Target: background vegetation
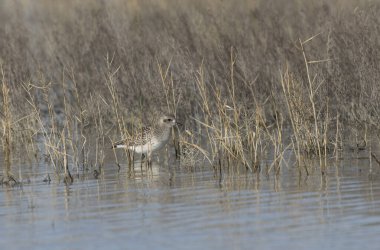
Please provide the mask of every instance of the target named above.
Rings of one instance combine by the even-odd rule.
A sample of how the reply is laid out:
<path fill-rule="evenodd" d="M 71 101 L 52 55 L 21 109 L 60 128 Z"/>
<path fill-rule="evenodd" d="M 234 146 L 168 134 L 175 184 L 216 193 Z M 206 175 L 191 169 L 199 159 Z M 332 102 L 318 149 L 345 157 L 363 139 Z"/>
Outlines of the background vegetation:
<path fill-rule="evenodd" d="M 4 155 L 26 151 L 33 155 L 45 155 L 53 162 L 59 159 L 63 163 L 55 165 L 55 170 L 72 162 L 74 166 L 88 163 L 86 156 L 91 138 L 96 141 L 96 165 L 104 158 L 104 150 L 111 142 L 126 134 L 137 121 L 147 122 L 147 117 L 156 112 L 174 113 L 184 125 L 179 138 L 186 153 L 193 156 L 194 150 L 222 168 L 223 162 L 237 161 L 251 170 L 260 169 L 260 160 L 269 147 L 274 154 L 273 164 L 280 160 L 286 150 L 292 149 L 300 159 L 302 155 L 319 157 L 322 167 L 322 156 L 330 155 L 337 158 L 346 138 L 355 138 L 354 147 L 367 146 L 367 131 L 377 134 L 379 130 L 380 90 L 380 18 L 380 2 L 360 0 L 307 1 L 293 0 L 288 1 L 262 0 L 219 1 L 207 0 L 176 1 L 164 0 L 125 1 L 121 0 L 103 1 L 47 1 L 5 0 L 0 2 L 0 61 L 3 90 L 1 111 Z M 41 149 L 35 142 L 38 135 L 42 136 L 45 147 Z M 210 146 L 204 151 L 200 146 L 206 143 Z M 96 132 L 88 136 L 88 131 Z"/>

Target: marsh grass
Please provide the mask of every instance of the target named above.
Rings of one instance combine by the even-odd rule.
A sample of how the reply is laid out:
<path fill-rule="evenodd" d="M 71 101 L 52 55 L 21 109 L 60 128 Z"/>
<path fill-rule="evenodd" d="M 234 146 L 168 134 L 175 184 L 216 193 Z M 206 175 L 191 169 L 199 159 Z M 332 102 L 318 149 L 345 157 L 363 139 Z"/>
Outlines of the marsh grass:
<path fill-rule="evenodd" d="M 4 161 L 3 176 L 0 182 L 3 184 L 10 185 L 17 184 L 17 180 L 11 172 L 11 155 L 12 149 L 11 151 L 12 143 L 12 126 L 13 120 L 11 112 L 11 107 L 9 89 L 5 80 L 4 72 L 1 66 L 2 82 L 2 99 L 3 99 L 1 116 L 2 116 L 1 122 L 3 134 L 2 135 L 2 145 Z"/>
<path fill-rule="evenodd" d="M 2 94 L 1 123 L 3 131 L 2 146 L 4 158 L 3 179 L 11 177 L 12 158 L 22 155 L 31 160 L 46 160 L 49 165 L 45 172 L 54 171 L 58 179 L 68 184 L 88 172 L 101 176 L 107 153 L 113 142 L 125 138 L 130 138 L 159 113 L 172 113 L 184 126 L 173 129 L 173 139 L 169 146 L 185 167 L 192 172 L 201 165 L 210 166 L 219 176 L 225 172 L 280 175 L 282 167 L 298 167 L 300 173 L 310 174 L 313 159 L 322 176 L 325 172 L 330 159 L 341 160 L 343 148 L 351 147 L 355 150 L 370 150 L 368 156 L 376 160 L 376 152 L 372 152 L 371 134 L 380 134 L 380 107 L 379 34 L 378 3 L 363 1 L 290 1 L 286 3 L 275 1 L 241 1 L 237 4 L 212 1 L 111 1 L 99 2 L 89 1 L 57 3 L 41 0 L 33 2 L 8 0 L 0 4 L 0 58 L 2 69 Z M 134 172 L 136 156 L 127 149 L 123 156 L 113 151 L 116 164 L 127 161 L 131 177 Z M 295 156 L 296 164 L 289 159 L 289 153 Z"/>

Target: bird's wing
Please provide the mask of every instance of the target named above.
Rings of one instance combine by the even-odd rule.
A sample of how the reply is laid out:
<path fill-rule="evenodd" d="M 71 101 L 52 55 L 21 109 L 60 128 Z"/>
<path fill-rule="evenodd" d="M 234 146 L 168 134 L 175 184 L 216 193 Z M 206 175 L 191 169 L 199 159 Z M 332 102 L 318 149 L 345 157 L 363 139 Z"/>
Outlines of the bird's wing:
<path fill-rule="evenodd" d="M 141 130 L 138 131 L 130 137 L 119 141 L 114 143 L 113 146 L 113 147 L 117 147 L 119 145 L 125 145 L 129 147 L 142 145 L 146 144 L 151 136 L 152 132 L 152 128 L 148 127 L 142 127 Z"/>
<path fill-rule="evenodd" d="M 153 131 L 151 127 L 142 127 L 142 129 L 141 130 L 136 132 L 133 137 L 133 141 L 132 139 L 129 144 L 131 146 L 137 146 L 147 144 L 151 137 L 152 137 L 152 133 Z"/>

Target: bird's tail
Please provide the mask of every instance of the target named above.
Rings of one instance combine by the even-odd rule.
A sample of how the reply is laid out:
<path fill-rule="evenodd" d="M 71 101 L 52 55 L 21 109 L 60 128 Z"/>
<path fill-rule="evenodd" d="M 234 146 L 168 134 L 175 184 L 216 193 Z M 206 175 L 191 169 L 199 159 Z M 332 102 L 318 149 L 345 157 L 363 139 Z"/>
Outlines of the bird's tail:
<path fill-rule="evenodd" d="M 126 146 L 125 143 L 121 142 L 117 142 L 113 144 L 112 147 L 113 148 L 127 148 L 127 144 Z"/>

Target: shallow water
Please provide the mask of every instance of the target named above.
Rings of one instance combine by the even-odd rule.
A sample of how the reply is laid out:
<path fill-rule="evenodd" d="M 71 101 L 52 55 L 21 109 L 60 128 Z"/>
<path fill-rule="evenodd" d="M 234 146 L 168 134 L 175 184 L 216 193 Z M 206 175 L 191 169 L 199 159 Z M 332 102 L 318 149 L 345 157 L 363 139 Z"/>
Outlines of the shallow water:
<path fill-rule="evenodd" d="M 96 180 L 91 173 L 80 179 L 76 179 L 72 185 L 66 186 L 53 177 L 50 185 L 42 181 L 47 166 L 35 166 L 28 171 L 24 170 L 23 176 L 28 176 L 30 183 L 26 183 L 21 187 L 0 187 L 0 245 L 2 249 L 194 249 L 357 249 L 373 249 L 380 244 L 380 181 L 376 174 L 380 167 L 374 166 L 374 174 L 369 179 L 368 171 L 369 159 L 348 159 L 338 167 L 330 167 L 327 175 L 323 179 L 316 170 L 307 178 L 284 166 L 279 177 L 250 174 L 226 175 L 220 180 L 212 171 L 199 169 L 192 173 L 181 167 L 155 163 L 152 172 L 148 174 L 137 169 L 135 176 L 130 177 L 124 164 L 119 174 L 115 164 L 106 165 L 104 174 Z"/>

